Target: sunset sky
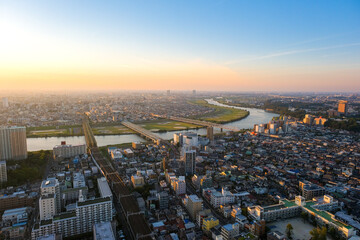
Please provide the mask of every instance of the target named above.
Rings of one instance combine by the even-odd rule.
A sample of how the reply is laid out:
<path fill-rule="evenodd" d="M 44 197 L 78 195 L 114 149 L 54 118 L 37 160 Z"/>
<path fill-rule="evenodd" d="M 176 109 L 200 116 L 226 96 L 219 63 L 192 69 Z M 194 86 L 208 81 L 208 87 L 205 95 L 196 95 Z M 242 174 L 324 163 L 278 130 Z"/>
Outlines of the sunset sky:
<path fill-rule="evenodd" d="M 360 0 L 349 1 L 297 1 L 293 0 L 275 1 L 230 1 L 224 0 L 184 1 L 166 0 L 160 1 L 146 0 L 118 1 L 10 0 L 0 0 L 0 90 L 106 90 L 177 90 L 272 91 L 360 91 Z"/>

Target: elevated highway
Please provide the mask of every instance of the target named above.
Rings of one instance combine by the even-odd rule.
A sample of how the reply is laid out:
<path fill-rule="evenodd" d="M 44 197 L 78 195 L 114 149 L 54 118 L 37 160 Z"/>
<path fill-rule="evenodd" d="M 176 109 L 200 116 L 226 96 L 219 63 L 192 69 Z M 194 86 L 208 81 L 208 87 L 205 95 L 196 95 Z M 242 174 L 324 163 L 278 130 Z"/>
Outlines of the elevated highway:
<path fill-rule="evenodd" d="M 152 115 L 160 118 L 169 119 L 175 121 L 183 122 L 201 126 L 217 128 L 224 129 L 236 132 L 241 130 L 237 128 L 225 125 L 216 123 L 198 120 L 185 118 L 172 116 L 158 115 L 154 114 Z"/>

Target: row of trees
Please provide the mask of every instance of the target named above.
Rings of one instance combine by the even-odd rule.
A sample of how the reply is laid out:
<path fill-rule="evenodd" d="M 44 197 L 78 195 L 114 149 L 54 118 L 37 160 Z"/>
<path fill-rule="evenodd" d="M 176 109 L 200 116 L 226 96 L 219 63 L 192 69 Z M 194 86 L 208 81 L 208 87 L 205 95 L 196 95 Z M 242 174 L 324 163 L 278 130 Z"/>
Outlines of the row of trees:
<path fill-rule="evenodd" d="M 326 225 L 327 226 L 320 227 L 318 226 L 313 229 L 309 232 L 312 240 L 324 240 L 328 239 L 326 237 L 328 233 L 330 235 L 332 239 L 343 239 L 343 238 L 340 234 L 334 227 L 330 227 Z M 310 215 L 310 218 L 308 213 L 304 212 L 301 213 L 301 218 L 303 218 L 304 222 L 308 220 L 309 220 L 311 224 L 315 226 L 317 225 L 316 220 L 314 215 Z M 286 234 L 288 239 L 292 239 L 293 235 L 293 226 L 289 223 L 286 228 Z"/>
<path fill-rule="evenodd" d="M 360 124 L 358 124 L 356 119 L 354 118 L 349 118 L 348 120 L 338 121 L 331 119 L 325 122 L 324 126 L 336 129 L 340 129 L 350 131 L 356 132 L 360 132 Z"/>

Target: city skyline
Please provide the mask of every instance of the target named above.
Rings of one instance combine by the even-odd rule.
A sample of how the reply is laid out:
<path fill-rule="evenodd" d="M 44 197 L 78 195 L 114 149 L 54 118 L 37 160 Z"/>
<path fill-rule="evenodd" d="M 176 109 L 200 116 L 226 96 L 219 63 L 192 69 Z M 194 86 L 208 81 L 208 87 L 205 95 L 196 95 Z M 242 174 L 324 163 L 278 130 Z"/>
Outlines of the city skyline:
<path fill-rule="evenodd" d="M 0 29 L 4 36 L 0 40 L 0 83 L 2 90 L 14 90 L 21 89 L 41 91 L 45 90 L 60 91 L 98 90 L 102 91 L 131 90 L 189 90 L 196 89 L 200 91 L 268 91 L 355 92 L 360 90 L 360 37 L 359 16 L 360 4 L 356 1 L 339 2 L 335 1 L 268 2 L 222 1 L 211 2 L 199 1 L 193 3 L 157 1 L 107 2 L 85 1 L 69 2 L 65 5 L 59 1 L 13 1 L 9 2 L 1 1 L 0 6 Z"/>

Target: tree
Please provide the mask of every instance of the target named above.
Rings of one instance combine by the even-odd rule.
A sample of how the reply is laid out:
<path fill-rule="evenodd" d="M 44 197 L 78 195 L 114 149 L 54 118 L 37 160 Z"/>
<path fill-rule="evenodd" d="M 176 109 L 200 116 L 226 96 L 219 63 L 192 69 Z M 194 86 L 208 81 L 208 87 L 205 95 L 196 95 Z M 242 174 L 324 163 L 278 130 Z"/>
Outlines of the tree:
<path fill-rule="evenodd" d="M 326 227 L 322 227 L 321 229 L 318 227 L 310 231 L 310 235 L 312 236 L 312 240 L 326 240 L 327 229 Z"/>
<path fill-rule="evenodd" d="M 302 212 L 301 214 L 301 218 L 305 221 L 304 222 L 308 219 L 308 214 L 306 212 Z"/>
<path fill-rule="evenodd" d="M 337 237 L 337 232 L 335 228 L 334 227 L 330 227 L 329 231 L 329 235 L 334 239 L 338 238 Z"/>
<path fill-rule="evenodd" d="M 292 239 L 292 234 L 293 226 L 289 223 L 286 228 L 286 233 L 288 238 L 291 239 Z"/>

